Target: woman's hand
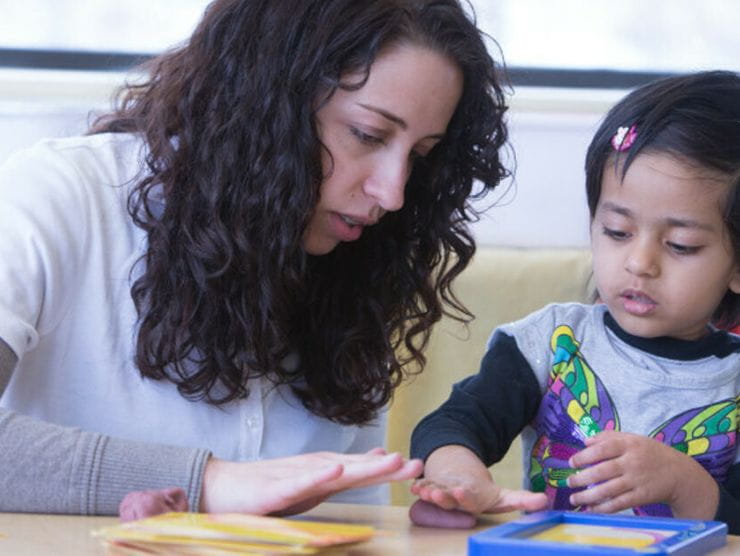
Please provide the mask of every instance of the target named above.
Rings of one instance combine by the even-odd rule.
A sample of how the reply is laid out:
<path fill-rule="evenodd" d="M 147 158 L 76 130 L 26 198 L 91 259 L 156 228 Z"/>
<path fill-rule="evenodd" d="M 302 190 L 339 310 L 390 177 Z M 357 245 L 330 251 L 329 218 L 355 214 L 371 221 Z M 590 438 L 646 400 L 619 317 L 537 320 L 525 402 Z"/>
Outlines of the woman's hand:
<path fill-rule="evenodd" d="M 570 461 L 571 468 L 584 468 L 568 478 L 568 485 L 573 488 L 590 487 L 571 496 L 571 503 L 576 506 L 587 506 L 592 512 L 611 513 L 638 506 L 655 503 L 667 503 L 676 517 L 700 519 L 713 519 L 719 499 L 719 490 L 714 480 L 701 465 L 689 456 L 652 438 L 624 432 L 605 431 L 587 439 L 585 448 L 573 456 Z"/>
<path fill-rule="evenodd" d="M 422 463 L 418 460 L 406 460 L 398 453 L 389 454 L 380 447 L 363 454 L 347 454 L 328 452 L 317 452 L 281 458 L 249 462 L 234 462 L 211 458 L 205 468 L 200 508 L 201 512 L 241 512 L 257 514 L 289 515 L 306 511 L 332 495 L 348 489 L 369 486 L 390 481 L 401 481 L 418 477 L 422 470 Z"/>
<path fill-rule="evenodd" d="M 474 526 L 476 522 L 475 516 L 482 513 L 502 513 L 517 510 L 534 511 L 546 508 L 548 498 L 543 494 L 520 490 L 514 490 L 501 487 L 494 482 L 488 470 L 474 453 L 462 446 L 445 446 L 434 451 L 427 460 L 424 478 L 415 481 L 410 491 L 421 499 L 411 507 L 410 517 L 415 524 L 424 526 L 458 528 L 468 528 Z"/>

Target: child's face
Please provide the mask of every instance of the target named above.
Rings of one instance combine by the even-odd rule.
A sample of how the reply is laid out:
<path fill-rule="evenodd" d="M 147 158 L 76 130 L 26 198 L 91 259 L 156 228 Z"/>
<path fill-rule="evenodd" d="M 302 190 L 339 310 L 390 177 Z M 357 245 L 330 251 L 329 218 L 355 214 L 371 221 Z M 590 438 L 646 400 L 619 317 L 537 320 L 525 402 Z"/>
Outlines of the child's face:
<path fill-rule="evenodd" d="M 640 154 L 635 159 L 622 182 L 612 163 L 606 165 L 602 181 L 602 190 L 591 227 L 591 239 L 595 280 L 599 294 L 620 326 L 630 334 L 645 337 L 669 336 L 680 339 L 697 339 L 707 333 L 706 325 L 728 289 L 740 293 L 740 265 L 735 261 L 728 232 L 721 213 L 728 190 L 726 180 L 707 170 L 694 167 L 666 154 Z"/>

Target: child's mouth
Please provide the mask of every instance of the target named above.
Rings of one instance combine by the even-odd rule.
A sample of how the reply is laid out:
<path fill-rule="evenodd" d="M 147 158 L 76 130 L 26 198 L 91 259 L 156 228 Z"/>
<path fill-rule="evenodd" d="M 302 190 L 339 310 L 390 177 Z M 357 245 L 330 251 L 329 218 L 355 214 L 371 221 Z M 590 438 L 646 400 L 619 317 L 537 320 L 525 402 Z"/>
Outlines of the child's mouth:
<path fill-rule="evenodd" d="M 629 289 L 622 292 L 620 295 L 625 311 L 633 315 L 642 316 L 650 314 L 659 304 L 648 295 L 638 290 Z"/>

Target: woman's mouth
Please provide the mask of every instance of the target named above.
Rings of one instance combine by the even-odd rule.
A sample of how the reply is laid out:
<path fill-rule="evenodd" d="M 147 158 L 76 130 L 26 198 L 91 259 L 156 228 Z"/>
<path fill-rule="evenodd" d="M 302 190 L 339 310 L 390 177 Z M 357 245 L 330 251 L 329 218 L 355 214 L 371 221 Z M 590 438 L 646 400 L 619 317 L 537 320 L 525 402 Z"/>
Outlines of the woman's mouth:
<path fill-rule="evenodd" d="M 329 221 L 332 232 L 339 241 L 345 242 L 354 241 L 360 238 L 365 225 L 363 221 L 343 214 L 335 213 L 331 213 Z"/>
<path fill-rule="evenodd" d="M 629 289 L 622 292 L 619 297 L 622 301 L 623 307 L 627 313 L 638 316 L 644 316 L 654 311 L 658 304 L 658 303 L 645 293 L 638 290 Z"/>
<path fill-rule="evenodd" d="M 356 226 L 360 226 L 363 224 L 358 220 L 354 219 L 348 216 L 340 214 L 340 218 L 349 226 L 352 227 Z"/>

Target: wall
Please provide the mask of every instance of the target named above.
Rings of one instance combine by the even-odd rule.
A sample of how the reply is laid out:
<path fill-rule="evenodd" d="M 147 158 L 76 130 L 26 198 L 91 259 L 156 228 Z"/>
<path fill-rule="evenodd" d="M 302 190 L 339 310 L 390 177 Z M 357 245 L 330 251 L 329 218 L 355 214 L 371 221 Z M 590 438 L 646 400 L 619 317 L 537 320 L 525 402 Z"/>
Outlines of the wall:
<path fill-rule="evenodd" d="M 520 88 L 510 99 L 509 121 L 511 142 L 516 160 L 515 177 L 500 185 L 499 190 L 477 205 L 480 209 L 494 204 L 472 228 L 479 244 L 517 247 L 540 246 L 576 247 L 588 245 L 588 220 L 583 189 L 583 161 L 587 144 L 602 115 L 622 95 L 623 91 L 573 90 L 537 88 Z M 29 145 L 42 137 L 71 135 L 85 130 L 91 111 L 105 110 L 117 85 L 133 77 L 115 73 L 0 69 L 0 162 L 12 151 Z"/>

